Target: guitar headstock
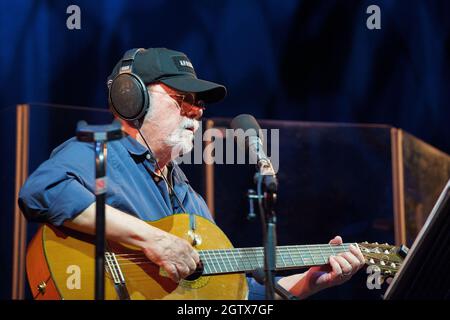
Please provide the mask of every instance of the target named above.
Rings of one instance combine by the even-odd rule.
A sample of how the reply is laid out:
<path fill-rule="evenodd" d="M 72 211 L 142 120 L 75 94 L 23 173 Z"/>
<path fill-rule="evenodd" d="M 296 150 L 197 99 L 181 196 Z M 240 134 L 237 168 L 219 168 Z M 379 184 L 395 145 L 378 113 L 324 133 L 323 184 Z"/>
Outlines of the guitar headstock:
<path fill-rule="evenodd" d="M 366 262 L 369 266 L 373 265 L 379 268 L 382 277 L 387 278 L 392 277 L 396 274 L 408 251 L 408 248 L 404 246 L 398 247 L 390 245 L 386 243 L 385 244 L 373 243 L 368 243 L 367 241 L 362 243 L 357 243 L 362 253 L 365 258 Z"/>

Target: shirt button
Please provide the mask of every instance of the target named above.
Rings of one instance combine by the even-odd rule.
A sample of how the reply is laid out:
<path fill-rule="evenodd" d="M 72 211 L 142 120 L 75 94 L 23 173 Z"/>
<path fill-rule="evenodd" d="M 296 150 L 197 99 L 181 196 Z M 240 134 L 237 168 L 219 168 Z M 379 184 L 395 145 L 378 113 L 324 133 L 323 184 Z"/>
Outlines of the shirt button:
<path fill-rule="evenodd" d="M 148 160 L 152 159 L 151 158 L 150 154 L 146 154 L 146 159 Z"/>
<path fill-rule="evenodd" d="M 154 177 L 154 181 L 157 182 L 161 181 L 160 180 L 159 177 Z"/>

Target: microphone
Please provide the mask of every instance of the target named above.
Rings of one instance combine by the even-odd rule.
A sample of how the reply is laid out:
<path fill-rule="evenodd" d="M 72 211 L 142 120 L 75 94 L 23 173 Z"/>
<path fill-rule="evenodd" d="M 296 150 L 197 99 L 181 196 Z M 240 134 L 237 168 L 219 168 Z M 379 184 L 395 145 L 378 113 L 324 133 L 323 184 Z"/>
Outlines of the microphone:
<path fill-rule="evenodd" d="M 245 139 L 245 147 L 249 152 L 250 157 L 256 159 L 257 167 L 259 168 L 259 172 L 265 179 L 266 188 L 271 192 L 276 192 L 277 188 L 277 182 L 276 175 L 269 157 L 265 154 L 263 146 L 263 141 L 261 133 L 261 129 L 255 118 L 251 115 L 247 114 L 242 114 L 237 116 L 232 120 L 230 125 L 232 129 L 236 130 L 240 129 L 247 133 Z"/>

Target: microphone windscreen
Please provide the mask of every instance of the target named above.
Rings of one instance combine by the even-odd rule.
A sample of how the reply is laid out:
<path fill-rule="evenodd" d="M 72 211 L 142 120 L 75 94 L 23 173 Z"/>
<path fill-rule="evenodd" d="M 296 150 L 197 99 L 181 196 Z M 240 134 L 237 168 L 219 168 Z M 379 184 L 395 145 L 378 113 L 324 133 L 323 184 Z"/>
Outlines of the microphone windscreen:
<path fill-rule="evenodd" d="M 237 130 L 237 129 L 241 129 L 244 131 L 246 131 L 250 129 L 254 129 L 255 135 L 259 136 L 259 133 L 261 129 L 255 118 L 251 115 L 247 114 L 242 114 L 237 116 L 232 120 L 230 125 L 232 129 Z"/>

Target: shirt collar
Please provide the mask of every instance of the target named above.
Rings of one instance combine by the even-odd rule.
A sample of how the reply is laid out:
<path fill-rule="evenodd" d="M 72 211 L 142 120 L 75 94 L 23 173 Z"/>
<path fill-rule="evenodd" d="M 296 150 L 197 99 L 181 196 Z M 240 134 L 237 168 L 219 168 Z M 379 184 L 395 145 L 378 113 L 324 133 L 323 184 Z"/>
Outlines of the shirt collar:
<path fill-rule="evenodd" d="M 148 149 L 137 141 L 137 140 L 128 135 L 126 135 L 122 140 L 122 142 L 124 146 L 131 155 L 138 156 L 143 156 L 149 153 Z"/>

